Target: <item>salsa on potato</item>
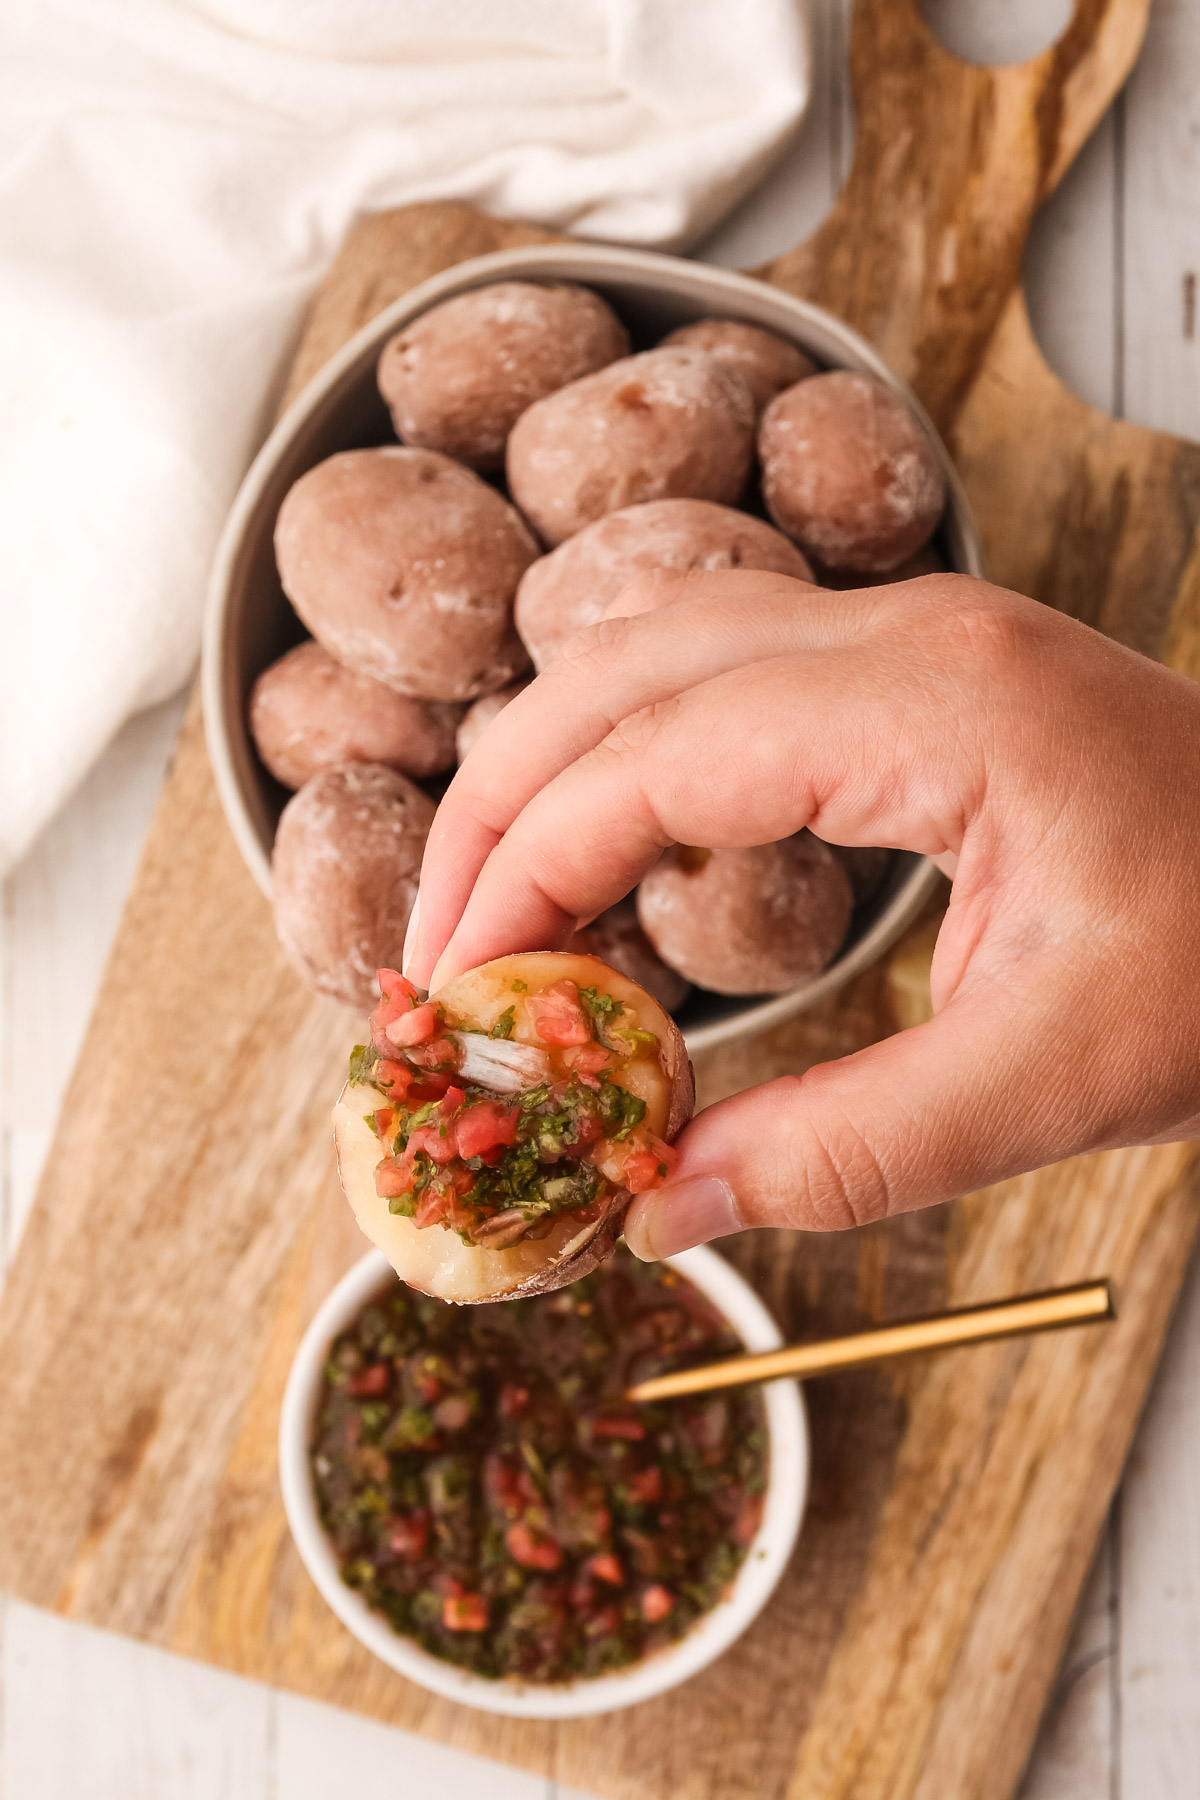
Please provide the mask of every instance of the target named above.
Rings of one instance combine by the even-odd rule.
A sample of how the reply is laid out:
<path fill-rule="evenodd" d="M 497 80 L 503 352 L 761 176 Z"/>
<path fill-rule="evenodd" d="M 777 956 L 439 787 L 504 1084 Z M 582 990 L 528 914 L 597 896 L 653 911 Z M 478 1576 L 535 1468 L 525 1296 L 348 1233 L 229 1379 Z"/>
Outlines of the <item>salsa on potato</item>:
<path fill-rule="evenodd" d="M 623 1399 L 628 1384 L 653 1374 L 741 1350 L 740 1340 L 696 1287 L 666 1265 L 641 1265 L 624 1251 L 567 1290 L 465 1310 L 391 1283 L 331 1346 L 312 1447 L 312 1470 L 319 1510 L 346 1581 L 399 1632 L 445 1660 L 485 1677 L 560 1682 L 619 1669 L 675 1641 L 724 1596 L 760 1524 L 768 1463 L 766 1417 L 758 1390 L 743 1389 L 634 1408 Z"/>
<path fill-rule="evenodd" d="M 381 998 L 370 1018 L 370 1043 L 357 1049 L 334 1115 L 340 1177 L 360 1224 L 405 1281 L 443 1299 L 471 1304 L 566 1285 L 611 1252 L 632 1195 L 666 1181 L 677 1159 L 671 1142 L 692 1113 L 692 1070 L 677 1026 L 647 991 L 591 955 L 537 951 L 500 958 L 456 978 L 426 1001 L 396 970 L 379 970 Z"/>

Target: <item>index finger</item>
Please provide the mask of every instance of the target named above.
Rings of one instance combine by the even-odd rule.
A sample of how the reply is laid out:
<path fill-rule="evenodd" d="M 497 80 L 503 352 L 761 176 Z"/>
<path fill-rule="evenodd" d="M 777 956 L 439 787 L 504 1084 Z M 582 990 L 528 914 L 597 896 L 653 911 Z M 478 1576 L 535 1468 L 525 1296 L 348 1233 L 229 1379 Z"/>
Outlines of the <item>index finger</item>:
<path fill-rule="evenodd" d="M 451 783 L 440 805 L 426 847 L 420 886 L 420 910 L 405 965 L 412 980 L 426 987 L 487 859 L 533 797 L 567 767 L 598 745 L 621 720 L 731 669 L 796 651 L 847 642 L 882 610 L 885 588 L 838 592 L 811 587 L 786 577 L 755 572 L 707 571 L 654 582 L 655 610 L 601 622 L 585 633 L 491 723 Z M 630 590 L 630 604 L 640 605 L 646 583 Z M 666 587 L 680 596 L 665 606 L 657 598 Z"/>

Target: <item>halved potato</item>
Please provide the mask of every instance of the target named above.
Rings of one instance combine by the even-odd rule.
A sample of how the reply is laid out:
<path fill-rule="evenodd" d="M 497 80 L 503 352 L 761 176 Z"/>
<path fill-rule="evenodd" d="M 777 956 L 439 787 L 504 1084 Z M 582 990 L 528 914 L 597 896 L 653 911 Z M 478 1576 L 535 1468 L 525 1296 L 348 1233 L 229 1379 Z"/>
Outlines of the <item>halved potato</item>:
<path fill-rule="evenodd" d="M 459 977 L 429 998 L 438 1011 L 439 1027 L 458 1045 L 458 1072 L 452 1079 L 474 1094 L 518 1102 L 521 1087 L 534 1088 L 548 1077 L 529 1073 L 545 1063 L 549 1079 L 563 1079 L 563 1053 L 539 1037 L 533 1000 L 565 982 L 617 1002 L 622 1031 L 653 1034 L 654 1043 L 631 1038 L 632 1055 L 604 1074 L 605 1081 L 637 1097 L 646 1107 L 638 1128 L 668 1145 L 691 1117 L 694 1104 L 694 1076 L 680 1032 L 665 1010 L 640 986 L 592 956 L 538 951 L 498 959 Z M 377 1178 L 385 1150 L 371 1122 L 389 1103 L 388 1095 L 370 1081 L 350 1080 L 333 1110 L 340 1179 L 361 1228 L 408 1284 L 450 1302 L 482 1302 L 547 1291 L 578 1279 L 613 1252 L 632 1193 L 609 1175 L 600 1215 L 582 1220 L 570 1209 L 544 1221 L 540 1238 L 523 1237 L 503 1247 L 467 1241 L 447 1223 L 416 1224 L 380 1193 Z M 487 1077 L 488 1059 L 497 1058 L 494 1085 Z M 497 1026 L 508 1034 L 490 1037 Z"/>

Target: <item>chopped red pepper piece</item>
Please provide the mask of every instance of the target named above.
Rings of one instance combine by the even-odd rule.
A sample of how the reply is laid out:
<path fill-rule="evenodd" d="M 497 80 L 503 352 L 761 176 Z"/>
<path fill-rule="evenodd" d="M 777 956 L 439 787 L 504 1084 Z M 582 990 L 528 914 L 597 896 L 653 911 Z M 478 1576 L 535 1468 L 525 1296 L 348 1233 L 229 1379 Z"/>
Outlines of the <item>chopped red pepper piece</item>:
<path fill-rule="evenodd" d="M 449 1207 L 450 1197 L 445 1191 L 432 1186 L 425 1189 L 418 1200 L 414 1217 L 414 1223 L 418 1229 L 424 1229 L 443 1220 Z"/>
<path fill-rule="evenodd" d="M 377 1085 L 389 1094 L 394 1100 L 401 1101 L 405 1099 L 413 1079 L 412 1071 L 403 1064 L 386 1058 L 380 1061 L 374 1078 Z"/>
<path fill-rule="evenodd" d="M 645 1589 L 641 1597 L 641 1609 L 643 1617 L 648 1623 L 657 1623 L 666 1617 L 673 1609 L 675 1602 L 670 1590 L 661 1584 L 655 1584 Z"/>
<path fill-rule="evenodd" d="M 385 999 L 399 998 L 411 1004 L 415 1004 L 418 998 L 417 990 L 400 972 L 389 968 L 381 968 L 376 971 L 377 980 L 381 993 Z"/>
<path fill-rule="evenodd" d="M 649 1133 L 649 1146 L 634 1149 L 625 1160 L 622 1171 L 622 1183 L 632 1193 L 645 1192 L 661 1184 L 669 1176 L 678 1160 L 678 1151 Z"/>
<path fill-rule="evenodd" d="M 464 1594 L 458 1597 L 448 1596 L 443 1600 L 442 1620 L 445 1628 L 452 1631 L 481 1631 L 487 1628 L 489 1621 L 489 1604 L 484 1596 L 476 1594 Z"/>
<path fill-rule="evenodd" d="M 662 1474 L 657 1464 L 638 1472 L 629 1479 L 628 1488 L 630 1500 L 637 1504 L 653 1503 L 660 1499 L 662 1494 Z"/>
<path fill-rule="evenodd" d="M 476 1103 L 463 1111 L 454 1122 L 459 1155 L 465 1158 L 484 1155 L 489 1152 L 515 1143 L 520 1115 L 519 1107 L 507 1107 L 499 1102 L 484 1100 Z"/>
<path fill-rule="evenodd" d="M 596 1578 L 610 1585 L 619 1587 L 624 1585 L 625 1575 L 618 1558 L 613 1553 L 603 1553 L 592 1556 L 588 1561 L 587 1567 Z"/>
<path fill-rule="evenodd" d="M 621 1439 L 633 1442 L 644 1440 L 646 1434 L 645 1425 L 638 1419 L 630 1416 L 608 1415 L 599 1415 L 592 1418 L 590 1422 L 590 1433 L 593 1438 Z"/>
<path fill-rule="evenodd" d="M 578 988 L 574 982 L 563 980 L 530 997 L 529 1010 L 535 1032 L 544 1044 L 552 1046 L 581 1046 L 591 1042 L 591 1030 L 578 997 Z"/>
<path fill-rule="evenodd" d="M 506 1547 L 514 1560 L 525 1567 L 549 1571 L 558 1569 L 563 1563 L 563 1551 L 557 1540 L 548 1533 L 536 1530 L 525 1522 L 520 1521 L 510 1526 L 505 1535 Z"/>
<path fill-rule="evenodd" d="M 415 1560 L 424 1554 L 428 1540 L 429 1526 L 428 1517 L 419 1512 L 395 1517 L 389 1521 L 387 1529 L 387 1541 L 390 1549 L 396 1554 L 408 1560 Z"/>
<path fill-rule="evenodd" d="M 733 1534 L 736 1542 L 743 1547 L 749 1546 L 757 1533 L 762 1521 L 764 1505 L 764 1497 L 760 1494 L 745 1496 L 733 1527 Z"/>
<path fill-rule="evenodd" d="M 411 1159 L 384 1158 L 375 1168 L 375 1186 L 378 1196 L 385 1199 L 398 1198 L 412 1191 L 414 1180 Z"/>
<path fill-rule="evenodd" d="M 439 1023 L 436 1007 L 428 1002 L 411 1008 L 384 1025 L 384 1032 L 389 1041 L 399 1047 L 410 1047 L 425 1043 L 437 1034 Z"/>
<path fill-rule="evenodd" d="M 363 1370 L 349 1379 L 346 1384 L 347 1392 L 356 1397 L 380 1395 L 387 1390 L 389 1371 L 385 1363 L 377 1363 Z"/>
<path fill-rule="evenodd" d="M 501 1387 L 499 1399 L 500 1417 L 506 1421 L 519 1418 L 527 1408 L 530 1398 L 530 1391 L 527 1386 L 506 1382 Z"/>

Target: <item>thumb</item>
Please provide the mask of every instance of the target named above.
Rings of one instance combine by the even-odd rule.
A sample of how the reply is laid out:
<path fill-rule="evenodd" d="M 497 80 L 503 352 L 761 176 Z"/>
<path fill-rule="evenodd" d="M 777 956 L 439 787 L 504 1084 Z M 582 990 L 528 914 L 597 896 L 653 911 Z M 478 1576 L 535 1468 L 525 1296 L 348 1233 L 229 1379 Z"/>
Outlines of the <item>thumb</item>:
<path fill-rule="evenodd" d="M 1066 1045 L 1060 1006 L 1056 1024 L 1011 989 L 952 1000 L 934 1019 L 835 1062 L 818 1064 L 803 1075 L 779 1079 L 706 1108 L 679 1137 L 680 1160 L 669 1183 L 635 1198 L 623 1229 L 630 1248 L 644 1260 L 664 1256 L 745 1228 L 767 1226 L 817 1231 L 849 1228 L 950 1198 L 1096 1144 L 1105 1131 L 1106 1116 L 1087 1040 L 1091 1035 L 1076 1009 L 1072 1044 Z"/>

